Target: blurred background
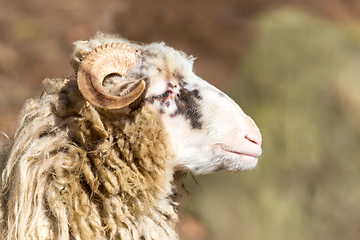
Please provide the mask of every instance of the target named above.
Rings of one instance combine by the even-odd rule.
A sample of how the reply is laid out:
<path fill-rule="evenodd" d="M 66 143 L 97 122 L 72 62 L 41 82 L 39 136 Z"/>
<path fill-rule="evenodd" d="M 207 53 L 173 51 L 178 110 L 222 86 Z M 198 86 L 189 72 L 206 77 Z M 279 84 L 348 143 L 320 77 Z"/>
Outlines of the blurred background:
<path fill-rule="evenodd" d="M 360 0 L 189 0 L 181 1 L 159 0 L 66 0 L 60 1 L 38 0 L 0 0 L 0 132 L 0 142 L 6 145 L 16 129 L 18 115 L 25 100 L 40 95 L 42 90 L 41 81 L 47 77 L 70 77 L 74 74 L 69 62 L 74 40 L 86 40 L 98 31 L 119 34 L 132 40 L 143 42 L 164 41 L 169 45 L 197 58 L 194 68 L 197 74 L 230 95 L 255 121 L 262 131 L 264 153 L 256 169 L 246 173 L 234 174 L 218 172 L 208 176 L 195 176 L 196 181 L 188 174 L 185 184 L 187 190 L 192 193 L 192 198 L 183 192 L 184 200 L 179 228 L 181 240 L 225 240 L 247 239 L 251 240 L 360 239 L 360 66 Z"/>

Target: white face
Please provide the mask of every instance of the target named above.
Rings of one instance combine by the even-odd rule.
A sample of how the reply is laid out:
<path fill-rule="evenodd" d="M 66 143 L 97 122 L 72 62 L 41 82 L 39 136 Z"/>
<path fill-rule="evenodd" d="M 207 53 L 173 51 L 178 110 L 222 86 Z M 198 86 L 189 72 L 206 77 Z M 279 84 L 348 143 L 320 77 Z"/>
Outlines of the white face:
<path fill-rule="evenodd" d="M 245 171 L 255 167 L 262 152 L 261 147 L 261 135 L 259 130 L 252 119 L 246 115 L 238 105 L 226 95 L 205 81 L 196 76 L 192 71 L 192 62 L 181 53 L 176 51 L 169 53 L 169 47 L 164 55 L 161 51 L 155 52 L 151 47 L 157 44 L 147 46 L 152 54 L 144 55 L 142 65 L 142 74 L 149 79 L 149 86 L 145 100 L 161 117 L 171 140 L 175 155 L 174 166 L 175 170 L 187 170 L 197 174 L 205 174 L 222 169 L 229 171 Z"/>

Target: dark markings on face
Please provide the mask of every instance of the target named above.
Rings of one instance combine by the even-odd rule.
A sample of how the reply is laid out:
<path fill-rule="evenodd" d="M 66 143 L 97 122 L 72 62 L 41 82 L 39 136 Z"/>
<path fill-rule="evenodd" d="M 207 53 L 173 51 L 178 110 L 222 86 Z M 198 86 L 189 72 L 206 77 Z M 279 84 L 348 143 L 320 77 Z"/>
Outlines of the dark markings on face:
<path fill-rule="evenodd" d="M 170 102 L 168 101 L 163 101 L 165 102 L 160 102 L 160 106 L 161 106 L 160 110 L 160 114 L 166 113 L 165 112 L 165 108 L 168 108 L 170 106 Z M 153 104 L 156 98 L 154 97 L 148 97 L 150 98 L 146 98 L 145 101 L 150 104 Z"/>
<path fill-rule="evenodd" d="M 176 99 L 175 97 L 175 101 L 177 108 L 177 110 L 170 117 L 174 117 L 178 115 L 183 115 L 185 118 L 190 120 L 191 127 L 194 129 L 201 129 L 202 127 L 202 123 L 201 119 L 202 115 L 200 111 L 199 100 L 203 99 L 202 98 L 198 90 L 195 90 L 189 91 L 183 88 L 181 88 L 179 92 L 179 94 Z"/>
<path fill-rule="evenodd" d="M 150 104 L 153 104 L 155 100 L 155 98 L 153 97 L 147 97 L 149 98 L 145 98 L 145 101 Z"/>
<path fill-rule="evenodd" d="M 193 97 L 197 97 L 196 98 L 201 100 L 202 98 L 199 91 L 196 89 L 190 92 L 195 96 Z"/>
<path fill-rule="evenodd" d="M 179 82 L 183 82 L 184 85 L 188 84 L 187 83 L 183 81 L 184 77 L 178 70 L 175 70 L 173 73 L 174 79 L 175 77 L 178 81 L 179 79 Z"/>
<path fill-rule="evenodd" d="M 145 58 L 154 58 L 158 55 L 157 54 L 151 51 L 147 50 L 143 50 L 142 53 L 142 57 Z"/>
<path fill-rule="evenodd" d="M 146 64 L 141 64 L 139 70 L 140 68 L 140 71 L 144 72 L 148 70 L 149 66 Z"/>
<path fill-rule="evenodd" d="M 160 106 L 164 106 L 164 104 L 167 108 L 168 107 L 170 106 L 170 102 L 167 101 L 159 103 L 162 105 Z"/>
<path fill-rule="evenodd" d="M 129 78 L 140 80 L 141 79 L 145 79 L 146 78 L 144 74 L 141 72 L 137 72 L 135 73 L 129 74 Z"/>

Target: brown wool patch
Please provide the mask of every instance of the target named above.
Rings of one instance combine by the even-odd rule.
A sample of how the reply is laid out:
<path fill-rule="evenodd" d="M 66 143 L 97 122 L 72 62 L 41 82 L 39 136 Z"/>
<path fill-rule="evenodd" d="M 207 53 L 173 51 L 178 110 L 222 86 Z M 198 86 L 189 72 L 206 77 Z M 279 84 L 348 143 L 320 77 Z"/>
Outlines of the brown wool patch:
<path fill-rule="evenodd" d="M 50 239 L 60 238 L 65 239 L 113 239 L 121 235 L 126 239 L 135 239 L 140 226 L 134 222 L 140 216 L 148 217 L 159 228 L 163 229 L 165 235 L 175 236 L 167 226 L 172 226 L 177 220 L 176 209 L 158 206 L 156 202 L 163 202 L 170 193 L 169 186 L 172 176 L 171 161 L 172 153 L 168 145 L 168 136 L 162 129 L 161 119 L 146 106 L 132 113 L 130 117 L 113 122 L 105 113 L 100 114 L 94 107 L 84 102 L 77 102 L 77 91 L 71 81 L 59 88 L 59 80 L 54 81 L 54 86 L 59 92 L 51 88 L 51 79 L 46 82 L 49 94 L 44 94 L 40 99 L 29 101 L 23 110 L 19 129 L 4 172 L 5 182 L 1 182 L 2 191 L 8 194 L 8 202 L 1 206 L 1 234 L 7 232 L 10 239 L 21 238 L 44 239 L 43 233 Z"/>

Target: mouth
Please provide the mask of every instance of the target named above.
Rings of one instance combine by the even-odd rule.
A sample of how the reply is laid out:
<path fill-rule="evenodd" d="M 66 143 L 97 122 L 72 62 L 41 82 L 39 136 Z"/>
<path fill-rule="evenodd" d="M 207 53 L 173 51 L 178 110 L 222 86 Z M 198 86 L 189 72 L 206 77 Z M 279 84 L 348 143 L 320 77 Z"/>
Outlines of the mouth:
<path fill-rule="evenodd" d="M 242 160 L 249 159 L 247 160 L 256 159 L 256 160 L 261 156 L 262 152 L 261 147 L 256 146 L 256 145 L 251 148 L 252 149 L 247 149 L 243 151 L 235 150 L 235 149 L 224 144 L 217 144 L 217 148 L 225 155 L 232 157 L 239 158 L 239 156 Z"/>
<path fill-rule="evenodd" d="M 226 170 L 230 172 L 242 172 L 250 170 L 254 168 L 258 164 L 258 160 L 262 153 L 261 146 L 254 144 L 250 145 L 245 143 L 242 147 L 231 147 L 228 145 L 219 143 L 215 145 L 215 151 L 222 160 L 222 169 Z"/>

